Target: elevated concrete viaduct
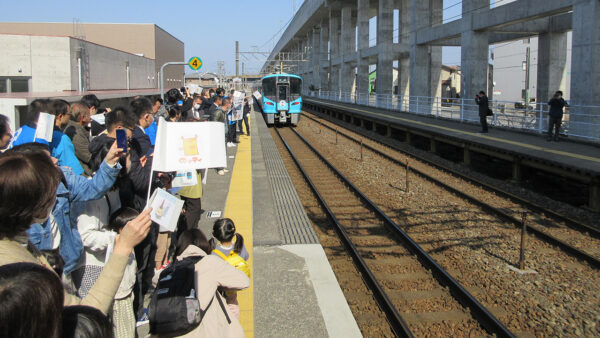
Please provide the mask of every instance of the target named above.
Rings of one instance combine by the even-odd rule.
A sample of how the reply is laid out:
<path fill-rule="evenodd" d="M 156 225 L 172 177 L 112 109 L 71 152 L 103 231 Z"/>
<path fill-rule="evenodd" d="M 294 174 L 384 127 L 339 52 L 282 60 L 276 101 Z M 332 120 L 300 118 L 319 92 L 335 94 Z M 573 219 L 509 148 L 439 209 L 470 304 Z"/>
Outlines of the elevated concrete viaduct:
<path fill-rule="evenodd" d="M 600 0 L 518 0 L 491 8 L 489 0 L 462 0 L 462 18 L 446 23 L 442 22 L 443 0 L 306 0 L 298 11 L 274 48 L 262 72 L 274 71 L 279 66 L 280 52 L 292 52 L 300 56 L 293 70 L 304 78 L 304 91 L 310 87 L 324 91 L 355 94 L 357 104 L 369 99 L 369 66 L 376 65 L 377 73 L 376 85 L 377 99 L 393 92 L 393 62 L 398 61 L 398 96 L 441 97 L 441 73 L 442 46 L 461 46 L 461 97 L 472 98 L 479 91 L 488 89 L 489 45 L 535 36 L 539 37 L 538 48 L 538 78 L 537 99 L 542 102 L 547 101 L 553 92 L 566 87 L 567 32 L 572 31 L 571 104 L 571 118 L 583 122 L 598 122 L 600 114 Z M 370 47 L 369 20 L 377 16 L 376 44 Z M 397 38 L 394 42 L 394 10 L 399 10 Z M 570 128 L 586 128 L 587 123 L 572 123 Z M 597 135 L 600 131 L 585 131 Z"/>

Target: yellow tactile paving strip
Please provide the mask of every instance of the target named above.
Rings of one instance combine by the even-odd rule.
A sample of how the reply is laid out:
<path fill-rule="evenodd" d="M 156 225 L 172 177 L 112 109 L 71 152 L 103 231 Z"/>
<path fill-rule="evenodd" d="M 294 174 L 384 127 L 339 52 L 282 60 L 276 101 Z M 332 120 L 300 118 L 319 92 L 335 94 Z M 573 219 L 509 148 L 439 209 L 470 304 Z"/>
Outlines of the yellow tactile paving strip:
<path fill-rule="evenodd" d="M 229 190 L 226 202 L 224 216 L 232 219 L 236 226 L 236 230 L 244 237 L 244 244 L 250 256 L 249 261 L 250 267 L 253 268 L 253 252 L 252 221 L 253 217 L 252 212 L 252 177 L 251 154 L 251 147 L 250 136 L 240 135 L 236 157 L 232 173 Z M 240 322 L 244 330 L 246 337 L 254 337 L 253 300 L 253 273 L 250 279 L 250 287 L 246 290 L 242 291 L 238 293 L 238 299 L 240 310 Z"/>

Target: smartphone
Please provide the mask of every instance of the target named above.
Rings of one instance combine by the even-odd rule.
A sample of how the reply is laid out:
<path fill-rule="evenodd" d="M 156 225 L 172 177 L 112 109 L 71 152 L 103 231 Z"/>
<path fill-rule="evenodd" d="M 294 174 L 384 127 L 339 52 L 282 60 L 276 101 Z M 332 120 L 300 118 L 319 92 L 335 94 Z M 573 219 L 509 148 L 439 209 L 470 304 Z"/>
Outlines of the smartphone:
<path fill-rule="evenodd" d="M 128 149 L 127 148 L 127 143 L 128 145 L 126 131 L 123 129 L 117 129 L 116 131 L 117 147 L 122 149 L 124 153 L 126 153 Z"/>

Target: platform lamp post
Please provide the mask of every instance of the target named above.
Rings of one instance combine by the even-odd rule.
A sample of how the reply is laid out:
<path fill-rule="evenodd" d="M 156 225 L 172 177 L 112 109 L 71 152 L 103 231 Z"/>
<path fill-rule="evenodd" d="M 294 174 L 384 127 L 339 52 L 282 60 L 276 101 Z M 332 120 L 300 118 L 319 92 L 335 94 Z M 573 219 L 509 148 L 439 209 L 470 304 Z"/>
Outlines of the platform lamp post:
<path fill-rule="evenodd" d="M 168 62 L 164 64 L 163 64 L 160 69 L 160 92 L 161 98 L 163 101 L 164 103 L 164 69 L 166 66 L 173 65 L 188 65 L 188 62 Z"/>

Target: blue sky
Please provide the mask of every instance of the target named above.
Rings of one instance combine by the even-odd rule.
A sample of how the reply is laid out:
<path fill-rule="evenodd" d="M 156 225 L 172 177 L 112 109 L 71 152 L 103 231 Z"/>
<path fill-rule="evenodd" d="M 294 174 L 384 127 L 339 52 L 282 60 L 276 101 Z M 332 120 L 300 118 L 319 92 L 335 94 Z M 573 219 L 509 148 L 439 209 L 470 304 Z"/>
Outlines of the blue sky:
<path fill-rule="evenodd" d="M 282 25 L 288 22 L 292 16 L 295 2 L 298 9 L 304 0 L 263 0 L 243 1 L 225 0 L 213 1 L 201 0 L 193 2 L 177 0 L 163 1 L 104 0 L 100 1 L 86 1 L 58 0 L 54 1 L 26 0 L 18 1 L 0 0 L 0 21 L 33 22 L 73 22 L 74 18 L 82 22 L 141 23 L 155 23 L 185 43 L 186 60 L 193 56 L 202 58 L 204 65 L 201 71 L 216 71 L 218 60 L 224 61 L 226 74 L 235 73 L 235 41 L 240 40 L 240 51 L 260 50 L 270 52 L 279 37 L 277 33 Z M 456 19 L 460 17 L 461 6 L 457 4 L 462 0 L 444 0 L 444 18 Z M 264 61 L 263 57 L 241 56 L 241 62 L 246 62 L 246 73 L 258 72 Z M 460 64 L 460 50 L 455 48 L 444 48 L 443 62 L 447 64 Z"/>

